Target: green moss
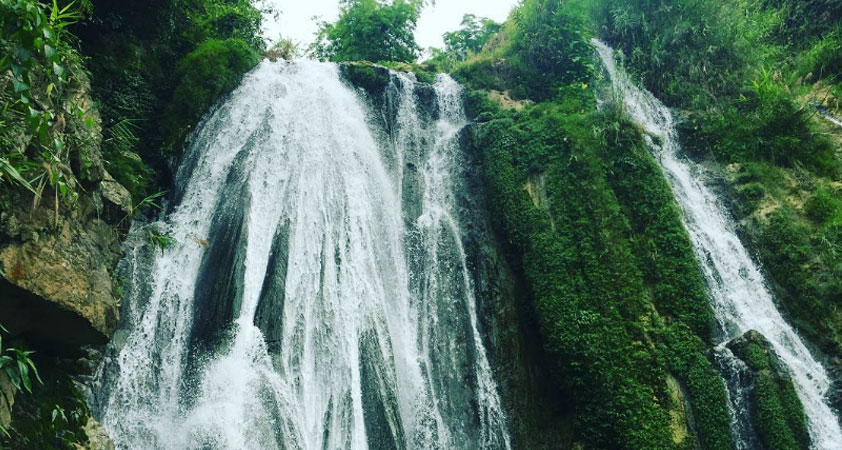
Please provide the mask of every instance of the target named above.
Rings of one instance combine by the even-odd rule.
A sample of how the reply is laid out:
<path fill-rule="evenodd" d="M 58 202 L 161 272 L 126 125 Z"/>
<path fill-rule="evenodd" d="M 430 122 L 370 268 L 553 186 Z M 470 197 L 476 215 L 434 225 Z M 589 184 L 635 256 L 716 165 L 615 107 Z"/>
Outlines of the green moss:
<path fill-rule="evenodd" d="M 751 342 L 746 347 L 742 354 L 740 356 L 753 371 L 767 371 L 772 369 L 769 355 L 767 353 L 766 349 L 757 343 Z"/>
<path fill-rule="evenodd" d="M 770 371 L 763 371 L 757 374 L 754 389 L 754 410 L 756 427 L 761 440 L 766 448 L 785 450 L 798 450 L 806 447 L 800 446 L 793 431 L 787 421 L 787 414 L 781 401 L 778 382 L 772 376 Z M 804 428 L 803 422 L 800 427 Z"/>
<path fill-rule="evenodd" d="M 390 69 L 400 72 L 413 73 L 419 81 L 425 83 L 434 83 L 439 72 L 433 67 L 427 64 L 423 64 L 399 62 L 383 62 L 382 64 Z"/>
<path fill-rule="evenodd" d="M 382 66 L 378 66 L 367 62 L 355 62 L 341 65 L 342 73 L 353 86 L 360 88 L 375 96 L 382 94 L 390 82 L 390 75 L 388 70 Z"/>
<path fill-rule="evenodd" d="M 730 449 L 725 389 L 707 357 L 707 346 L 701 336 L 708 336 L 712 316 L 689 241 L 668 188 L 635 128 L 613 117 L 595 113 L 592 101 L 571 94 L 564 103 L 540 104 L 510 118 L 494 120 L 481 126 L 474 148 L 480 154 L 491 203 L 497 205 L 496 225 L 527 282 L 548 348 L 559 376 L 552 381 L 575 401 L 577 439 L 601 448 L 657 449 L 675 448 L 667 412 L 671 407 L 666 381 L 667 373 L 673 373 L 688 389 L 690 404 L 697 419 L 697 435 L 707 448 Z"/>
<path fill-rule="evenodd" d="M 769 348 L 769 344 L 764 337 L 755 331 L 751 331 L 731 343 L 729 347 L 737 357 L 744 361 L 750 370 L 753 378 L 750 395 L 751 399 L 752 415 L 757 432 L 766 449 L 794 449 L 806 450 L 809 446 L 809 438 L 803 406 L 798 396 L 793 383 Z"/>
<path fill-rule="evenodd" d="M 176 74 L 179 80 L 163 123 L 166 148 L 171 152 L 179 150 L 186 136 L 208 110 L 220 97 L 234 89 L 239 83 L 244 73 L 253 68 L 259 62 L 259 54 L 247 43 L 239 39 L 227 39 L 225 40 L 208 40 L 199 45 L 196 49 L 185 56 L 177 65 Z"/>
<path fill-rule="evenodd" d="M 793 321 L 806 336 L 828 353 L 837 355 L 842 349 L 842 318 L 838 306 L 842 300 L 842 263 L 837 255 L 840 248 L 839 227 L 833 223 L 821 228 L 814 228 L 792 208 L 782 208 L 771 216 L 769 222 L 761 226 L 754 232 L 758 241 L 764 244 L 759 247 L 761 259 L 772 278 L 777 282 L 779 298 L 792 317 Z"/>

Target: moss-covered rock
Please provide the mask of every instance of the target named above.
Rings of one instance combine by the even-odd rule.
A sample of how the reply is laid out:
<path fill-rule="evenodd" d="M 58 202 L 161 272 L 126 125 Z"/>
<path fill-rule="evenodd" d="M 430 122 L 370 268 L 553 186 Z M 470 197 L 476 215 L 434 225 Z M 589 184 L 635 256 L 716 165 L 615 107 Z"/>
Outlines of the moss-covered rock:
<path fill-rule="evenodd" d="M 173 154 L 179 154 L 185 138 L 220 97 L 232 91 L 239 83 L 243 75 L 256 66 L 260 58 L 259 54 L 252 46 L 240 39 L 233 38 L 221 40 L 210 39 L 203 42 L 178 62 L 175 73 L 179 81 L 173 94 L 172 100 L 164 116 L 164 146 Z"/>
<path fill-rule="evenodd" d="M 687 448 L 699 443 L 703 449 L 730 449 L 729 420 L 724 383 L 711 365 L 709 336 L 712 314 L 691 245 L 667 185 L 636 128 L 609 114 L 595 112 L 592 98 L 579 95 L 580 87 L 562 101 L 535 105 L 478 125 L 474 149 L 479 155 L 488 193 L 498 212 L 493 218 L 514 266 L 520 270 L 536 313 L 553 376 L 546 382 L 570 398 L 575 419 L 573 439 L 595 448 L 650 449 Z M 482 97 L 474 94 L 475 104 L 482 106 Z"/>
<path fill-rule="evenodd" d="M 735 356 L 745 362 L 750 371 L 751 383 L 749 387 L 752 411 L 751 416 L 760 439 L 765 448 L 771 450 L 808 450 L 810 442 L 803 406 L 798 396 L 791 378 L 775 354 L 770 344 L 759 332 L 751 330 L 727 345 Z"/>
<path fill-rule="evenodd" d="M 391 79 L 390 71 L 386 67 L 367 62 L 351 62 L 340 64 L 340 70 L 342 75 L 350 84 L 363 90 L 374 97 L 380 96 L 385 90 L 389 84 Z"/>

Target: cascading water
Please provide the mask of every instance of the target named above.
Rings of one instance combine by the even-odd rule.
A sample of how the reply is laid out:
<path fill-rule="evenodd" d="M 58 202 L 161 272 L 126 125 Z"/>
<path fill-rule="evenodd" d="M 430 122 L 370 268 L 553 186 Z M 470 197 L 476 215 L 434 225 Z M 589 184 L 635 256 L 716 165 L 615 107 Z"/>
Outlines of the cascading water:
<path fill-rule="evenodd" d="M 828 121 L 837 126 L 842 128 L 842 120 L 833 115 L 831 111 L 826 108 L 819 105 L 819 106 L 814 107 L 820 115 Z"/>
<path fill-rule="evenodd" d="M 629 77 L 616 63 L 613 50 L 599 41 L 593 41 L 610 78 L 615 94 L 633 121 L 645 130 L 647 143 L 653 151 L 665 174 L 683 214 L 683 219 L 691 238 L 706 279 L 715 314 L 721 327 L 722 337 L 725 342 L 750 330 L 759 331 L 772 345 L 777 355 L 790 372 L 800 398 L 804 406 L 813 447 L 818 450 L 842 449 L 842 433 L 838 419 L 828 405 L 826 397 L 830 383 L 827 373 L 811 354 L 794 330 L 789 326 L 776 308 L 771 294 L 759 269 L 736 234 L 734 225 L 716 195 L 705 185 L 700 168 L 680 156 L 680 147 L 671 112 L 650 93 L 636 86 Z M 732 407 L 738 407 L 740 393 L 730 392 Z M 739 446 L 749 447 L 750 443 L 738 442 Z"/>
<path fill-rule="evenodd" d="M 460 131 L 466 124 L 458 84 L 441 76 L 433 87 L 393 73 L 385 94 L 394 111 L 369 111 L 361 96 L 342 82 L 338 66 L 311 62 L 263 63 L 245 78 L 241 86 L 198 129 L 180 173 L 178 203 L 161 227 L 177 242 L 171 249 L 153 255 L 139 246 L 126 259 L 133 279 L 127 300 L 125 323 L 102 368 L 95 408 L 119 449 L 305 449 L 509 449 L 505 420 L 479 330 L 474 289 L 462 244 L 455 192 L 459 187 Z M 423 115 L 418 92 L 430 94 L 434 105 Z M 381 127 L 370 117 L 389 116 Z"/>

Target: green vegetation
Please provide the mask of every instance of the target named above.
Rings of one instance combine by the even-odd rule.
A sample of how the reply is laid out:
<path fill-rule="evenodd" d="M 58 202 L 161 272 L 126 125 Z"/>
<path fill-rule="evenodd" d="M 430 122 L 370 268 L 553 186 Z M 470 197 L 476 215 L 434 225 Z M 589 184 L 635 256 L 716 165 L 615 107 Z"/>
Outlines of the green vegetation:
<path fill-rule="evenodd" d="M 66 121 L 65 116 L 84 116 L 86 111 L 64 110 L 68 84 L 82 71 L 80 57 L 68 43 L 67 27 L 82 17 L 72 4 L 59 6 L 55 0 L 49 5 L 32 0 L 1 0 L 0 5 L 0 56 L 0 145 L 0 184 L 11 183 L 25 188 L 40 196 L 47 184 L 52 187 L 64 197 L 73 197 L 75 193 L 71 173 L 67 166 L 68 150 L 61 128 Z"/>
<path fill-rule="evenodd" d="M 13 347 L 4 349 L 2 343 L 2 334 L 0 334 L 0 368 L 10 381 L 16 392 L 21 392 L 32 393 L 32 377 L 40 383 L 42 383 L 38 370 L 31 358 L 31 356 L 36 352 L 19 349 Z M 0 333 L 8 334 L 8 330 L 0 324 Z"/>
<path fill-rule="evenodd" d="M 510 91 L 515 98 L 527 98 L 538 101 L 557 99 L 564 96 L 568 87 L 577 82 L 588 82 L 593 69 L 594 59 L 588 40 L 589 34 L 583 16 L 562 2 L 541 0 L 526 0 L 512 14 L 512 18 L 503 25 L 503 31 L 484 45 L 485 51 L 469 57 L 455 66 L 454 73 L 458 79 L 475 89 Z"/>
<path fill-rule="evenodd" d="M 539 104 L 520 113 L 487 110 L 483 112 L 500 117 L 479 127 L 473 147 L 480 154 L 491 202 L 501 210 L 495 225 L 509 244 L 509 251 L 526 280 L 557 375 L 551 382 L 574 400 L 576 439 L 593 448 L 644 449 L 692 448 L 692 439 L 697 439 L 707 448 L 728 449 L 730 442 L 724 385 L 710 362 L 706 343 L 712 319 L 699 269 L 666 183 L 645 147 L 638 130 L 614 113 L 597 113 L 590 92 L 577 87 L 577 81 L 560 102 Z M 667 376 L 680 380 L 695 418 L 696 428 L 683 438 L 671 428 L 669 412 L 681 407 L 668 391 Z"/>
<path fill-rule="evenodd" d="M 804 411 L 792 382 L 788 375 L 782 374 L 778 363 L 768 349 L 768 343 L 758 334 L 751 332 L 731 345 L 734 354 L 745 362 L 753 374 L 753 383 L 751 392 L 752 404 L 752 414 L 755 419 L 757 431 L 765 448 L 803 450 L 809 448 L 809 438 Z"/>
<path fill-rule="evenodd" d="M 452 71 L 456 64 L 464 61 L 470 57 L 479 54 L 483 49 L 502 29 L 502 25 L 487 18 L 478 17 L 472 14 L 466 14 L 462 20 L 460 29 L 452 32 L 445 33 L 443 37 L 445 44 L 445 49 L 432 48 L 432 58 L 428 61 L 429 65 L 436 67 L 439 71 L 448 72 Z"/>
<path fill-rule="evenodd" d="M 94 1 L 91 17 L 73 31 L 79 36 L 83 53 L 88 57 L 93 80 L 93 93 L 96 97 L 104 128 L 103 150 L 107 168 L 118 182 L 127 187 L 136 201 L 170 184 L 170 161 L 180 155 L 185 138 L 212 105 L 236 86 L 242 75 L 257 64 L 261 52 L 265 50 L 261 34 L 261 11 L 248 0 L 157 0 L 150 2 L 116 2 Z"/>
<path fill-rule="evenodd" d="M 211 39 L 205 41 L 181 60 L 176 70 L 176 77 L 180 80 L 174 91 L 172 100 L 164 116 L 164 131 L 165 141 L 175 145 L 181 145 L 190 128 L 197 123 L 222 94 L 232 91 L 239 83 L 242 74 L 254 67 L 260 59 L 256 50 L 240 39 L 215 40 Z"/>
<path fill-rule="evenodd" d="M 45 358 L 36 361 L 41 370 L 42 384 L 31 394 L 17 396 L 12 413 L 12 427 L 6 436 L 0 438 L 0 448 L 7 448 L 17 450 L 74 450 L 88 443 L 88 437 L 84 429 L 91 415 L 85 400 L 72 381 L 66 374 L 68 368 L 59 366 L 56 361 Z"/>
<path fill-rule="evenodd" d="M 836 252 L 842 248 L 842 215 L 838 130 L 830 130 L 813 111 L 810 102 L 838 108 L 839 26 L 828 12 L 840 7 L 821 2 L 681 0 L 667 4 L 660 2 L 526 0 L 480 51 L 442 63 L 442 52 L 432 62 L 449 69 L 468 87 L 467 111 L 480 122 L 475 147 L 482 157 L 490 197 L 501 210 L 497 225 L 529 285 L 546 344 L 559 370 L 555 381 L 574 401 L 578 439 L 595 448 L 670 448 L 669 428 L 661 413 L 671 409 L 662 392 L 669 374 L 680 381 L 694 417 L 696 437 L 703 448 L 730 448 L 724 388 L 709 359 L 712 316 L 690 245 L 662 176 L 643 145 L 638 131 L 613 111 L 596 112 L 587 99 L 594 75 L 588 37 L 595 34 L 620 50 L 633 74 L 666 103 L 682 110 L 681 139 L 691 157 L 710 160 L 725 176 L 738 214 L 794 324 L 831 355 L 841 354 L 842 270 Z M 803 410 L 793 388 L 765 375 L 758 376 L 757 420 L 768 448 L 799 448 L 804 446 Z M 536 101 L 513 104 L 488 91 L 504 92 L 513 99 Z M 623 401 L 639 401 L 634 414 L 624 414 Z M 600 342 L 588 341 L 591 329 L 599 329 Z M 645 372 L 634 365 L 642 360 L 650 364 Z"/>
<path fill-rule="evenodd" d="M 321 22 L 316 42 L 311 46 L 310 53 L 319 60 L 333 61 L 405 62 L 410 63 L 417 59 L 419 50 L 414 38 L 415 27 L 424 4 L 423 0 L 396 0 L 386 3 L 375 0 L 341 0 L 342 9 L 339 18 L 335 23 Z"/>
<path fill-rule="evenodd" d="M 735 202 L 735 214 L 743 221 L 745 235 L 753 245 L 772 282 L 778 300 L 800 331 L 830 356 L 842 353 L 842 269 L 838 261 L 840 210 L 840 130 L 830 125 L 812 109 L 816 103 L 839 115 L 841 26 L 839 3 L 820 0 L 800 1 L 778 0 L 728 2 L 705 0 L 686 0 L 667 7 L 656 2 L 606 1 L 592 10 L 600 35 L 625 53 L 626 63 L 645 85 L 672 106 L 681 109 L 685 118 L 680 128 L 683 146 L 692 157 L 709 161 L 722 169 Z"/>
<path fill-rule="evenodd" d="M 256 64 L 264 45 L 260 32 L 262 13 L 247 0 L 116 2 L 98 1 L 47 3 L 34 0 L 3 0 L 0 4 L 0 72 L 7 73 L 0 80 L 0 184 L 14 183 L 40 195 L 49 186 L 62 198 L 74 199 L 79 189 L 77 178 L 91 163 L 85 159 L 72 165 L 70 147 L 79 147 L 73 128 L 78 122 L 96 133 L 96 116 L 73 100 L 72 93 L 88 90 L 89 69 L 104 126 L 102 146 L 108 171 L 138 199 L 144 197 L 154 184 L 167 184 L 169 158 L 178 155 L 187 133 L 218 98 L 235 87 L 240 76 Z"/>

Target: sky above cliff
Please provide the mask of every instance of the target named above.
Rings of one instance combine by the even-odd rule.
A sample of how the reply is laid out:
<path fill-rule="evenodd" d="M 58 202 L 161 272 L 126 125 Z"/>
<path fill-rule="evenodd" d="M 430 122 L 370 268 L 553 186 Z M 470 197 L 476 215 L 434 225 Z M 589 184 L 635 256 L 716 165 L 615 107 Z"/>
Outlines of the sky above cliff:
<path fill-rule="evenodd" d="M 442 34 L 457 29 L 464 14 L 473 14 L 502 22 L 517 2 L 517 0 L 436 0 L 435 5 L 426 6 L 419 21 L 416 33 L 416 40 L 422 48 L 443 47 Z M 269 19 L 267 25 L 267 37 L 274 42 L 280 36 L 292 39 L 300 43 L 309 44 L 313 39 L 319 20 L 335 20 L 339 11 L 339 0 L 311 0 L 307 1 L 289 0 L 267 0 L 265 1 L 281 11 L 278 20 Z"/>

